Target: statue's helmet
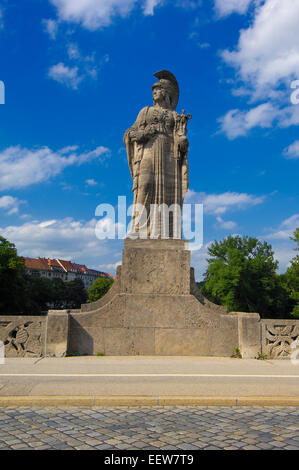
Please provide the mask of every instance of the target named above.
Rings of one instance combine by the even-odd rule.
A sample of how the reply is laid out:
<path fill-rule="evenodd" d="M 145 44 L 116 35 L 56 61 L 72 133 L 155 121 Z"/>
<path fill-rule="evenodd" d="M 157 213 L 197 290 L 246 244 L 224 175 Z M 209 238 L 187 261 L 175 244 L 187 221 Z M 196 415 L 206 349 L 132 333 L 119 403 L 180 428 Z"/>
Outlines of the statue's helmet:
<path fill-rule="evenodd" d="M 155 77 L 159 79 L 159 81 L 155 83 L 152 87 L 152 89 L 153 89 L 158 86 L 166 90 L 168 94 L 170 101 L 170 105 L 173 110 L 175 110 L 177 106 L 179 98 L 179 86 L 177 81 L 175 77 L 171 72 L 164 70 L 163 70 L 154 74 Z"/>

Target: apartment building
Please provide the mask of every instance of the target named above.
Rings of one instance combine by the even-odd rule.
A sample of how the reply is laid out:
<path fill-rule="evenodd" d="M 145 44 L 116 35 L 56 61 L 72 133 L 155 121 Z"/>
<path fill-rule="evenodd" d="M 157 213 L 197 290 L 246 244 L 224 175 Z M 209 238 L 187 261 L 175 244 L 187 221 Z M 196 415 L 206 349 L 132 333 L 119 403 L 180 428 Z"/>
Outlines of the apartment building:
<path fill-rule="evenodd" d="M 100 277 L 104 278 L 113 279 L 111 274 L 87 268 L 86 266 L 59 259 L 35 258 L 31 258 L 23 257 L 25 264 L 25 270 L 30 276 L 41 277 L 45 277 L 49 279 L 55 278 L 61 278 L 63 281 L 68 282 L 78 278 L 82 280 L 86 289 L 89 289 L 93 284 L 96 279 Z"/>

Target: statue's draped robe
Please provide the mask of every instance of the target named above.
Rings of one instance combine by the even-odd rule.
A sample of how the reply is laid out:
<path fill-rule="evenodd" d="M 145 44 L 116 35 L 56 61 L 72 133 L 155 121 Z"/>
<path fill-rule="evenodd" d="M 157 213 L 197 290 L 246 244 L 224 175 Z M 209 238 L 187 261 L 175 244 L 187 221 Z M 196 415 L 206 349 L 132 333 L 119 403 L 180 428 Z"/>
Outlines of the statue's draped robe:
<path fill-rule="evenodd" d="M 169 208 L 175 203 L 181 210 L 184 197 L 188 187 L 188 170 L 187 153 L 181 154 L 179 158 L 175 158 L 174 151 L 174 133 L 177 111 L 168 110 L 158 107 L 147 107 L 141 110 L 134 125 L 126 131 L 124 138 L 127 151 L 129 166 L 133 181 L 134 204 L 135 208 L 132 216 L 131 233 L 142 233 L 148 236 L 161 237 L 161 219 L 157 207 L 166 204 Z M 175 221 L 170 210 L 169 237 L 180 238 L 180 231 L 181 227 L 180 218 Z M 134 141 L 135 133 L 144 133 L 145 138 L 138 142 Z M 141 205 L 146 211 L 146 219 L 141 217 Z"/>

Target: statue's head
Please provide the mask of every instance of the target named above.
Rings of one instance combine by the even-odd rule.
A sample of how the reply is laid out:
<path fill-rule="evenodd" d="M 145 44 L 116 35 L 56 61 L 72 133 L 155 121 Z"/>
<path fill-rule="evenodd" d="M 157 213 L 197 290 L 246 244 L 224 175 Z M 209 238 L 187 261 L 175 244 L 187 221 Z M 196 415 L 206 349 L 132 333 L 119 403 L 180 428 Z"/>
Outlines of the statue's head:
<path fill-rule="evenodd" d="M 179 87 L 176 79 L 172 73 L 164 70 L 154 74 L 155 77 L 159 79 L 152 87 L 154 95 L 154 101 L 155 99 L 155 95 L 161 95 L 157 98 L 159 99 L 163 98 L 166 103 L 170 109 L 175 110 L 178 102 L 179 96 Z"/>

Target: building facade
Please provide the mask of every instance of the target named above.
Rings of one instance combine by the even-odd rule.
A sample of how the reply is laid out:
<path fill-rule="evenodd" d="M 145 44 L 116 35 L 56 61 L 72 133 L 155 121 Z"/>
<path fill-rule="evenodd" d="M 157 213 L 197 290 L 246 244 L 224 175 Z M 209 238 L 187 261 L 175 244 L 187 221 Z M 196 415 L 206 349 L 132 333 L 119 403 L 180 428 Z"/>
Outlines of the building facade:
<path fill-rule="evenodd" d="M 25 269 L 27 274 L 33 277 L 44 277 L 49 279 L 56 278 L 60 278 L 65 282 L 69 282 L 78 279 L 82 280 L 86 289 L 89 289 L 97 278 L 104 278 L 113 279 L 111 274 L 87 268 L 86 266 L 59 259 L 31 258 L 23 257 L 25 265 Z"/>

